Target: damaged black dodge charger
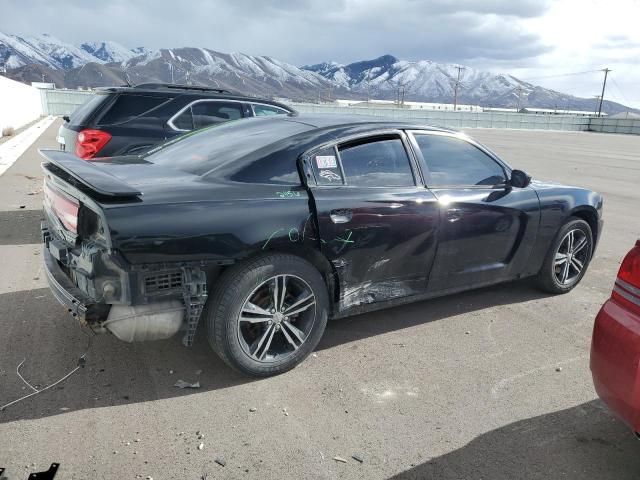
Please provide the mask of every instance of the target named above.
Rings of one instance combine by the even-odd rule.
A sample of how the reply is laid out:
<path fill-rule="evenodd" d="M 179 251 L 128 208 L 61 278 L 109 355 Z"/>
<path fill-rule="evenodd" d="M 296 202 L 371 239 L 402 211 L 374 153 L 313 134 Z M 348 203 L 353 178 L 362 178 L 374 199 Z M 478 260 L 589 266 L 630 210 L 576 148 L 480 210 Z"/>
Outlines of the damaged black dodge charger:
<path fill-rule="evenodd" d="M 184 345 L 191 345 L 198 325 L 203 322 L 210 345 L 226 363 L 247 374 L 264 376 L 287 371 L 305 358 L 317 345 L 328 319 L 530 276 L 545 290 L 559 294 L 571 290 L 584 275 L 602 230 L 602 196 L 589 190 L 534 181 L 522 171 L 512 169 L 490 151 L 459 132 L 413 124 L 367 120 L 360 117 L 299 115 L 245 120 L 204 129 L 165 144 L 143 156 L 112 157 L 88 162 L 56 150 L 43 150 L 45 182 L 44 258 L 49 282 L 55 296 L 81 323 L 129 342 L 168 338 L 182 330 Z"/>

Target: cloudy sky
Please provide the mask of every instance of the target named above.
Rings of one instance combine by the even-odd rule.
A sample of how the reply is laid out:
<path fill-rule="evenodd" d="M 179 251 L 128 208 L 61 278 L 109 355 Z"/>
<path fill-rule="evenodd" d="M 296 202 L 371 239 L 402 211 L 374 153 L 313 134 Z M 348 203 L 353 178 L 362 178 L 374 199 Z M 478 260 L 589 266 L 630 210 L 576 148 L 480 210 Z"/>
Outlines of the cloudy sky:
<path fill-rule="evenodd" d="M 90 40 L 113 40 L 129 47 L 144 46 L 152 48 L 190 46 L 201 46 L 224 52 L 240 51 L 251 54 L 270 56 L 299 65 L 331 60 L 343 63 L 372 58 L 388 53 L 405 60 L 430 59 L 511 74 L 537 84 L 585 97 L 599 95 L 603 74 L 599 70 L 605 67 L 612 68 L 606 96 L 610 99 L 640 108 L 640 0 L 251 0 L 192 0 L 185 2 L 170 0 L 111 0 L 103 2 L 34 0 L 0 0 L 0 32 L 22 35 L 48 32 L 64 41 L 78 44 Z"/>

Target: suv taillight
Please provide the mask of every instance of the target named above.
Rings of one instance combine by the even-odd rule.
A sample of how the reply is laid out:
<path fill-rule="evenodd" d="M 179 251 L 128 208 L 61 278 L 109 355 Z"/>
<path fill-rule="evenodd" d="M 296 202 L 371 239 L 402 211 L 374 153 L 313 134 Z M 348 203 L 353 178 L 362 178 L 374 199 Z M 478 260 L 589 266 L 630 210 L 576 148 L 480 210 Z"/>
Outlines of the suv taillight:
<path fill-rule="evenodd" d="M 76 155 L 85 160 L 94 158 L 98 153 L 107 143 L 112 137 L 109 133 L 100 130 L 92 129 L 86 129 L 79 132 L 76 141 Z"/>
<path fill-rule="evenodd" d="M 640 240 L 638 240 L 633 248 L 626 255 L 620 267 L 612 295 L 612 298 L 636 310 L 640 310 Z"/>

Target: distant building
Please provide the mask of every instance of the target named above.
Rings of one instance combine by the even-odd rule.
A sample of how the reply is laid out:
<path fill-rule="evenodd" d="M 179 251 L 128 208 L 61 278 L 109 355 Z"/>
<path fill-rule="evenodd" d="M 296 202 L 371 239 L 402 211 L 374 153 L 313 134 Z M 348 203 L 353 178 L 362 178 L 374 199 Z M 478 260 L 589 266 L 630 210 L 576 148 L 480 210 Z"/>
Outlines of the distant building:
<path fill-rule="evenodd" d="M 528 113 L 540 115 L 567 115 L 584 117 L 593 116 L 597 114 L 596 112 L 592 111 L 584 111 L 572 110 L 558 109 L 540 108 L 530 107 L 526 107 L 519 110 L 519 113 Z M 601 116 L 607 116 L 607 113 L 602 113 Z"/>
<path fill-rule="evenodd" d="M 340 106 L 345 107 L 372 108 L 400 108 L 412 110 L 417 110 L 454 111 L 454 104 L 422 102 L 406 101 L 399 103 L 393 100 L 360 100 L 338 99 L 333 102 Z M 482 112 L 482 107 L 475 105 L 458 104 L 455 110 L 467 112 Z"/>
<path fill-rule="evenodd" d="M 511 108 L 491 107 L 484 107 L 483 110 L 485 112 L 507 113 L 519 113 L 519 110 L 516 108 Z"/>
<path fill-rule="evenodd" d="M 40 89 L 55 89 L 55 83 L 43 82 L 31 82 L 31 86 Z"/>

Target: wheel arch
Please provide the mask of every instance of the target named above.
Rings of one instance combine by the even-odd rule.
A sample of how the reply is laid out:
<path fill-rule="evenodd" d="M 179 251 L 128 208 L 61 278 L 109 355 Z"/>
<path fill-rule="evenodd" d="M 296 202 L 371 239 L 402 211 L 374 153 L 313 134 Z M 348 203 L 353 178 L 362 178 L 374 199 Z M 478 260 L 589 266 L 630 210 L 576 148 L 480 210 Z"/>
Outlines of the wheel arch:
<path fill-rule="evenodd" d="M 212 267 L 207 270 L 207 277 L 208 291 L 212 291 L 218 279 L 230 268 L 253 261 L 257 258 L 277 254 L 289 255 L 298 257 L 310 263 L 321 275 L 325 283 L 330 301 L 330 317 L 334 313 L 339 298 L 340 288 L 337 271 L 331 263 L 319 250 L 301 245 L 292 245 L 287 248 L 276 247 L 263 250 L 257 250 L 229 265 Z"/>
<path fill-rule="evenodd" d="M 596 210 L 594 207 L 587 205 L 581 205 L 571 210 L 570 215 L 571 216 L 579 218 L 587 222 L 591 229 L 593 237 L 593 242 L 595 246 L 599 237 L 600 232 L 598 230 L 599 227 L 598 222 L 598 215 Z"/>

